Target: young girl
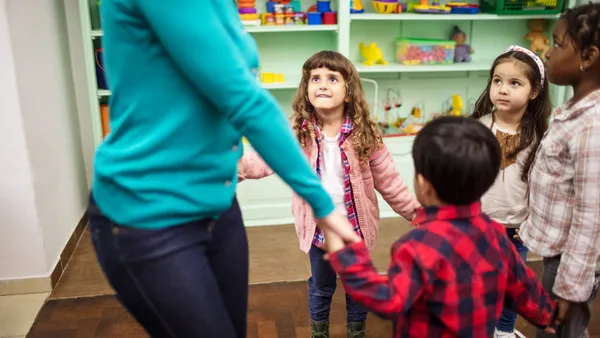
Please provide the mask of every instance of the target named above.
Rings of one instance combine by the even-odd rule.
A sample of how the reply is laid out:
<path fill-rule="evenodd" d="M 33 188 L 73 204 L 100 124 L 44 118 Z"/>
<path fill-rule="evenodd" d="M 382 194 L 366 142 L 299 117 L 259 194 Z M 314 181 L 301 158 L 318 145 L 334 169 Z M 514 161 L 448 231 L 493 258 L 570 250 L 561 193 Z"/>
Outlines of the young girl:
<path fill-rule="evenodd" d="M 599 2 L 567 10 L 560 18 L 553 30 L 553 44 L 546 54 L 548 80 L 553 84 L 573 87 L 573 97 L 552 112 L 549 129 L 542 140 L 530 172 L 529 216 L 522 226 L 519 235 L 530 250 L 544 257 L 544 266 L 542 281 L 543 287 L 558 299 L 560 317 L 568 310 L 564 323 L 557 330 L 557 337 L 587 337 L 586 328 L 591 318 L 590 305 L 597 293 L 600 274 L 598 262 L 600 255 L 600 9 Z M 538 331 L 538 337 L 547 337 L 544 333 Z"/>
<path fill-rule="evenodd" d="M 358 73 L 350 61 L 338 52 L 322 51 L 309 58 L 303 66 L 301 82 L 293 104 L 294 114 L 291 119 L 291 125 L 310 163 L 319 175 L 324 185 L 334 201 L 337 209 L 346 215 L 370 250 L 374 247 L 378 232 L 379 210 L 375 189 L 379 192 L 393 210 L 408 220 L 412 220 L 420 205 L 409 191 L 394 166 L 392 156 L 384 144 L 375 123 L 370 116 L 370 108 L 366 101 Z M 296 195 L 293 195 L 292 209 L 301 250 L 309 254 L 312 275 L 309 279 L 309 307 L 314 338 L 329 337 L 329 318 L 330 306 L 336 286 L 336 275 L 329 263 L 323 260 L 324 250 L 324 236 L 307 204 Z M 365 337 L 365 322 L 368 312 L 346 295 L 348 337 Z M 271 171 L 255 152 L 243 155 L 239 179 L 256 179 L 271 175 Z"/>
<path fill-rule="evenodd" d="M 494 220 L 505 225 L 507 234 L 525 262 L 527 255 L 527 249 L 517 237 L 516 231 L 527 216 L 528 212 L 527 194 L 530 168 L 541 139 L 547 128 L 547 119 L 551 110 L 547 80 L 544 73 L 544 66 L 542 60 L 532 52 L 522 47 L 511 46 L 494 61 L 490 73 L 490 78 L 487 88 L 475 105 L 473 116 L 492 130 L 501 146 L 502 155 L 500 172 L 492 186 L 482 198 L 482 210 Z M 524 337 L 514 329 L 518 313 L 505 306 L 497 324 L 495 334 L 495 338 L 514 337 Z"/>

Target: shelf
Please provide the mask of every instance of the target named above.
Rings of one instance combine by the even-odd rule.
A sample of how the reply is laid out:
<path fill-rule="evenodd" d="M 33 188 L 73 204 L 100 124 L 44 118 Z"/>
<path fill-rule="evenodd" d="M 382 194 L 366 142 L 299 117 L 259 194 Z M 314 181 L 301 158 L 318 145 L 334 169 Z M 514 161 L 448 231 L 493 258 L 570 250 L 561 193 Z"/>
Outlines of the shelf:
<path fill-rule="evenodd" d="M 283 83 L 279 83 L 263 84 L 263 88 L 271 90 L 284 89 L 297 89 L 299 85 L 299 83 L 293 82 L 285 82 Z M 111 95 L 111 91 L 109 90 L 104 89 L 100 89 L 97 91 L 97 95 L 100 99 L 100 97 L 107 97 Z"/>
<path fill-rule="evenodd" d="M 266 89 L 274 90 L 277 89 L 297 89 L 299 85 L 299 82 L 284 82 L 282 83 L 276 83 L 264 84 L 263 82 L 262 86 Z"/>
<path fill-rule="evenodd" d="M 483 20 L 508 20 L 541 19 L 555 19 L 559 18 L 560 14 L 530 15 L 502 15 L 482 13 L 476 14 L 425 14 L 413 13 L 391 14 L 382 14 L 367 13 L 363 14 L 350 14 L 350 21 L 404 21 L 408 20 L 413 21 L 424 21 L 431 20 L 440 21 L 444 20 L 455 21 L 464 20 L 462 21 Z"/>
<path fill-rule="evenodd" d="M 340 27 L 337 25 L 277 25 L 275 26 L 245 26 L 245 31 L 252 33 L 260 33 L 283 32 L 296 32 L 319 31 L 337 31 Z"/>
<path fill-rule="evenodd" d="M 280 25 L 276 26 L 244 26 L 245 30 L 250 33 L 264 33 L 287 32 L 299 32 L 322 31 L 338 31 L 340 25 Z M 102 37 L 103 35 L 103 30 L 91 30 L 91 38 Z"/>
<path fill-rule="evenodd" d="M 492 61 L 479 61 L 475 60 L 475 61 L 464 63 L 459 63 L 443 65 L 413 65 L 409 66 L 391 62 L 387 65 L 381 65 L 367 66 L 362 64 L 354 64 L 360 73 L 396 73 L 419 72 L 450 72 L 473 71 L 489 71 Z"/>

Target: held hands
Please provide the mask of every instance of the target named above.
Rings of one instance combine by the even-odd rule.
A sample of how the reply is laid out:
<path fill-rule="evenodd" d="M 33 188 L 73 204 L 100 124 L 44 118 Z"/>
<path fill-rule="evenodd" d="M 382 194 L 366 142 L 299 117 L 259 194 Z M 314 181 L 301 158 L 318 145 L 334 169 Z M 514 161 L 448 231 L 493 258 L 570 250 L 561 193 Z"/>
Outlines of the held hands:
<path fill-rule="evenodd" d="M 339 212 L 335 211 L 322 219 L 321 218 L 319 225 L 323 228 L 325 236 L 325 242 L 329 252 L 337 251 L 343 248 L 346 243 L 352 243 L 360 241 L 360 237 L 355 233 L 347 218 L 342 215 Z"/>
<path fill-rule="evenodd" d="M 557 302 L 557 309 L 551 324 L 544 329 L 545 332 L 552 334 L 556 334 L 556 328 L 560 326 L 564 321 L 567 315 L 569 309 L 572 303 L 562 298 L 558 298 L 556 302 Z"/>
<path fill-rule="evenodd" d="M 515 231 L 515 236 L 514 234 L 513 238 L 519 240 L 522 244 L 522 241 L 519 235 L 519 231 L 521 230 L 517 229 Z"/>

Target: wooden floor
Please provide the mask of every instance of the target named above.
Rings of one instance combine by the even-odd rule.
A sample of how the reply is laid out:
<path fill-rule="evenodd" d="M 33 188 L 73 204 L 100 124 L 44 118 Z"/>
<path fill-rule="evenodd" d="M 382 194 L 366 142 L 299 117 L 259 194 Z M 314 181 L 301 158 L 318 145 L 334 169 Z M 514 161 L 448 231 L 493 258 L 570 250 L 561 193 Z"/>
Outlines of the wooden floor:
<path fill-rule="evenodd" d="M 308 313 L 306 278 L 310 275 L 306 255 L 299 251 L 296 237 L 292 226 L 248 228 L 250 247 L 250 289 L 248 315 L 248 337 L 261 338 L 310 338 L 310 323 Z M 43 307 L 27 337 L 69 338 L 116 337 L 148 337 L 143 330 L 116 301 L 113 291 L 104 278 L 99 268 L 88 235 L 82 240 L 56 289 Z M 384 271 L 389 261 L 389 250 L 391 243 L 411 227 L 397 219 L 383 220 L 380 229 L 380 243 L 372 255 L 378 270 Z M 334 297 L 331 316 L 331 338 L 346 338 L 345 301 L 341 286 Z M 370 314 L 367 324 L 367 337 L 374 338 L 391 337 L 391 324 Z M 600 301 L 596 301 L 595 308 L 596 317 L 590 328 L 590 338 L 600 338 Z M 528 337 L 534 337 L 534 328 L 520 319 L 516 327 Z M 539 275 L 541 271 L 541 262 L 535 259 L 528 263 Z"/>
<path fill-rule="evenodd" d="M 118 303 L 112 295 L 86 298 L 50 300 L 43 308 L 28 337 L 33 338 L 53 338 L 124 337 L 148 337 L 143 330 Z M 310 330 L 307 305 L 307 282 L 294 282 L 292 283 L 275 283 L 250 286 L 250 291 L 248 315 L 248 338 L 310 338 Z M 336 292 L 332 306 L 331 321 L 331 338 L 346 338 L 345 317 L 345 301 L 342 292 Z M 370 313 L 367 324 L 367 337 L 378 338 L 392 337 L 391 322 L 383 321 Z M 535 337 L 534 328 L 519 318 L 517 328 L 527 337 Z M 590 338 L 600 338 L 600 319 L 597 315 L 590 328 Z M 539 270 L 541 264 L 537 261 L 535 268 Z M 597 302 L 596 313 L 600 313 L 600 307 Z"/>

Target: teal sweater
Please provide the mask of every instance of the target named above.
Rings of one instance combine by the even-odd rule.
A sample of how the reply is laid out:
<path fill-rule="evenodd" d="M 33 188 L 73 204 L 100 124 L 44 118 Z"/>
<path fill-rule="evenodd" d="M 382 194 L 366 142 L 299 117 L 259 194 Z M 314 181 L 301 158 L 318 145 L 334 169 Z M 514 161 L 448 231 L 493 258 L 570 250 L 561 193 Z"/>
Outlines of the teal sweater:
<path fill-rule="evenodd" d="M 267 164 L 295 191 L 312 206 L 316 216 L 321 218 L 333 211 L 334 205 L 307 162 L 278 103 L 257 81 L 258 53 L 254 40 L 243 28 L 232 0 L 180 0 L 173 3 L 162 0 L 102 0 L 101 10 L 105 69 L 109 86 L 113 93 L 110 102 L 110 120 L 111 132 L 97 150 L 95 161 L 92 194 L 100 210 L 109 218 L 119 224 L 142 228 L 162 228 L 200 219 L 214 218 L 231 207 L 237 184 L 237 163 L 243 152 L 241 136 L 245 135 Z"/>

